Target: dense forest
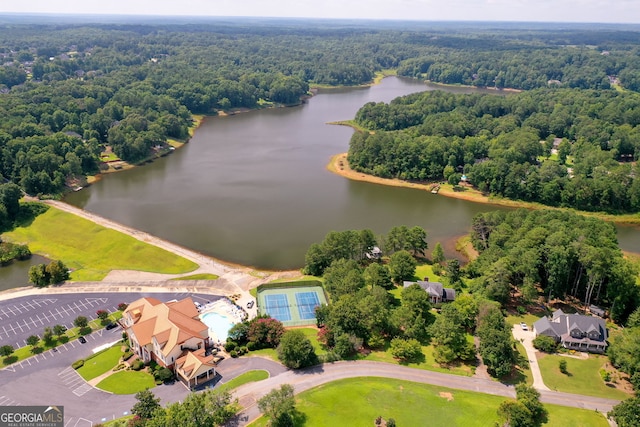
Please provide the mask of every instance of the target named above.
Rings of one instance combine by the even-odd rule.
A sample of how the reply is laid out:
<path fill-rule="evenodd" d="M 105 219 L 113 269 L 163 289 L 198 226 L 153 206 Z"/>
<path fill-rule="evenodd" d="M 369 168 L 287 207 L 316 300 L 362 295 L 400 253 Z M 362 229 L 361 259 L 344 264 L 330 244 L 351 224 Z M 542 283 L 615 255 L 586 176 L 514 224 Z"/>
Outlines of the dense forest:
<path fill-rule="evenodd" d="M 598 219 L 556 210 L 538 210 L 532 211 L 522 209 L 509 212 L 499 211 L 477 214 L 472 223 L 472 243 L 481 255 L 465 267 L 467 275 L 474 278 L 469 290 L 505 304 L 517 290 L 525 300 L 536 300 L 539 288 L 547 298 L 577 299 L 585 308 L 594 303 L 610 308 L 610 316 L 615 322 L 623 323 L 640 304 L 640 295 L 635 280 L 638 273 L 631 262 L 625 259 L 618 246 L 614 226 Z"/>
<path fill-rule="evenodd" d="M 251 20 L 132 22 L 89 24 L 73 22 L 35 24 L 15 18 L 0 25 L 0 156 L 0 174 L 33 195 L 59 194 L 79 177 L 99 171 L 101 153 L 108 145 L 119 158 L 131 162 L 143 161 L 172 138 L 185 140 L 192 114 L 214 114 L 218 111 L 298 103 L 312 85 L 349 86 L 370 83 L 377 72 L 395 68 L 399 74 L 441 82 L 528 89 L 549 86 L 604 89 L 616 84 L 633 91 L 640 89 L 640 61 L 638 53 L 640 34 L 627 27 L 587 29 L 580 25 L 573 28 L 500 26 L 467 26 L 426 23 L 380 23 L 345 21 Z"/>
<path fill-rule="evenodd" d="M 607 90 L 543 88 L 505 96 L 485 94 L 461 95 L 437 91 L 420 93 L 396 99 L 389 103 L 368 103 L 357 112 L 356 123 L 376 133 L 358 132 L 352 137 L 348 159 L 354 169 L 379 176 L 415 180 L 446 180 L 457 185 L 464 173 L 470 183 L 482 191 L 510 198 L 590 211 L 604 211 L 612 213 L 640 211 L 640 184 L 638 166 L 633 162 L 640 157 L 640 94 Z"/>

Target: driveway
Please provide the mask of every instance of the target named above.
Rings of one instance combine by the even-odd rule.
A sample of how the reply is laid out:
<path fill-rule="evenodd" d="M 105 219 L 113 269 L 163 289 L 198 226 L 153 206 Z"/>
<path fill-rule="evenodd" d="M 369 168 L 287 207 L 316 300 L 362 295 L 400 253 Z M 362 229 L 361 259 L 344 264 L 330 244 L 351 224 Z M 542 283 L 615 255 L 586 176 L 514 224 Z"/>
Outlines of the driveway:
<path fill-rule="evenodd" d="M 536 352 L 537 352 L 532 343 L 535 336 L 534 332 L 530 330 L 525 332 L 518 323 L 512 327 L 512 333 L 515 339 L 523 344 L 526 351 L 533 378 L 533 387 L 539 391 L 551 391 L 544 383 L 537 360 Z"/>

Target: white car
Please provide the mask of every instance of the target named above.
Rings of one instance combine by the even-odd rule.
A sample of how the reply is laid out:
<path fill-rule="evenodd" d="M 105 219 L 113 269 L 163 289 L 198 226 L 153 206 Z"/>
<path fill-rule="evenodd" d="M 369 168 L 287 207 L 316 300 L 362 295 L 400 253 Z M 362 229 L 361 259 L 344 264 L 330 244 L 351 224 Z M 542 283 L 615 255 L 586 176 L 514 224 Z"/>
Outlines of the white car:
<path fill-rule="evenodd" d="M 524 331 L 528 331 L 528 327 L 526 323 L 522 322 L 520 324 L 522 330 Z"/>

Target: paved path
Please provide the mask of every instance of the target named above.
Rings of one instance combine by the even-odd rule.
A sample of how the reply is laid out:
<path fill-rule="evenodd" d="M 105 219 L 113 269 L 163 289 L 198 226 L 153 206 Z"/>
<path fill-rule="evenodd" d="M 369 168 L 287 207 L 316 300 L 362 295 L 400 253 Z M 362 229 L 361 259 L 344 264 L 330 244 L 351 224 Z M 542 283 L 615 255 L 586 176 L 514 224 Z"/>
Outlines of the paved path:
<path fill-rule="evenodd" d="M 526 351 L 533 378 L 533 387 L 540 392 L 545 391 L 551 391 L 544 383 L 537 360 L 536 351 L 532 343 L 533 338 L 535 338 L 533 331 L 524 331 L 519 324 L 513 325 L 512 332 L 514 338 L 522 343 Z"/>
<path fill-rule="evenodd" d="M 421 370 L 380 362 L 358 361 L 343 361 L 298 371 L 289 371 L 262 381 L 241 386 L 234 392 L 234 396 L 238 399 L 243 409 L 236 418 L 235 423 L 240 426 L 245 426 L 260 416 L 256 401 L 270 391 L 285 383 L 293 385 L 296 394 L 320 385 L 341 379 L 366 376 L 392 378 L 429 384 L 457 389 L 479 392 L 511 398 L 515 398 L 515 387 L 495 381 Z M 541 395 L 541 402 L 599 411 L 605 413 L 620 401 L 615 400 L 548 391 L 543 391 Z"/>

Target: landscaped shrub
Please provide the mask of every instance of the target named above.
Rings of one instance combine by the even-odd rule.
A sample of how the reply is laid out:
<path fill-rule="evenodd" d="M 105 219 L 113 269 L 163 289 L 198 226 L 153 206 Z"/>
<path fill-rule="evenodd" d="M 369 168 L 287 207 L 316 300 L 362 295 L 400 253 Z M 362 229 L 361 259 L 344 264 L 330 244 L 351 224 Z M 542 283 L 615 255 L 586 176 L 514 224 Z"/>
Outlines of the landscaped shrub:
<path fill-rule="evenodd" d="M 154 378 L 158 381 L 163 382 L 161 383 L 167 382 L 173 379 L 174 375 L 172 371 L 169 369 L 165 367 L 159 367 L 154 373 Z"/>
<path fill-rule="evenodd" d="M 31 348 L 31 353 L 35 354 L 39 354 L 43 352 L 44 351 L 42 347 L 36 346 Z"/>
<path fill-rule="evenodd" d="M 604 382 L 610 382 L 611 380 L 611 373 L 608 371 L 604 369 L 601 369 L 599 372 Z"/>
<path fill-rule="evenodd" d="M 57 339 L 60 344 L 64 344 L 68 342 L 69 341 L 69 337 L 66 335 L 61 335 L 57 337 Z"/>
<path fill-rule="evenodd" d="M 122 356 L 122 360 L 125 361 L 129 359 L 133 356 L 133 352 L 129 350 L 128 350 L 124 352 Z"/>
<path fill-rule="evenodd" d="M 534 347 L 539 350 L 548 353 L 552 353 L 556 352 L 557 348 L 557 343 L 553 338 L 543 335 L 539 335 L 532 342 Z"/>
<path fill-rule="evenodd" d="M 127 365 L 123 363 L 118 364 L 115 368 L 113 368 L 114 371 L 118 371 L 123 369 L 126 368 Z"/>
<path fill-rule="evenodd" d="M 253 351 L 257 349 L 257 345 L 253 342 L 251 341 L 247 343 L 246 347 L 248 351 Z"/>
<path fill-rule="evenodd" d="M 232 350 L 236 349 L 237 345 L 237 343 L 233 341 L 227 341 L 225 345 L 225 349 L 227 352 L 231 352 Z"/>
<path fill-rule="evenodd" d="M 119 311 L 125 311 L 128 306 L 129 305 L 123 302 L 121 303 L 119 303 L 117 307 Z"/>
<path fill-rule="evenodd" d="M 564 375 L 568 374 L 567 367 L 567 363 L 565 359 L 561 359 L 559 362 L 559 369 Z"/>
<path fill-rule="evenodd" d="M 135 360 L 131 365 L 131 368 L 136 371 L 137 371 L 141 370 L 144 366 L 144 362 L 142 360 L 138 359 L 139 360 Z"/>
<path fill-rule="evenodd" d="M 243 355 L 247 353 L 248 353 L 248 347 L 246 346 L 241 346 L 243 347 L 239 347 L 238 350 L 237 349 L 239 355 Z"/>
<path fill-rule="evenodd" d="M 74 362 L 73 361 L 72 368 L 74 369 L 78 369 L 84 365 L 84 361 L 85 360 L 81 359 Z"/>
<path fill-rule="evenodd" d="M 90 334 L 92 331 L 91 327 L 87 326 L 83 327 L 82 326 L 79 330 L 79 334 L 82 336 L 84 336 Z"/>
<path fill-rule="evenodd" d="M 232 358 L 237 358 L 238 356 L 238 354 L 236 350 L 231 350 L 229 353 Z"/>
<path fill-rule="evenodd" d="M 16 362 L 18 359 L 19 358 L 15 355 L 11 355 L 4 358 L 3 359 L 3 364 L 5 365 L 9 365 Z"/>

